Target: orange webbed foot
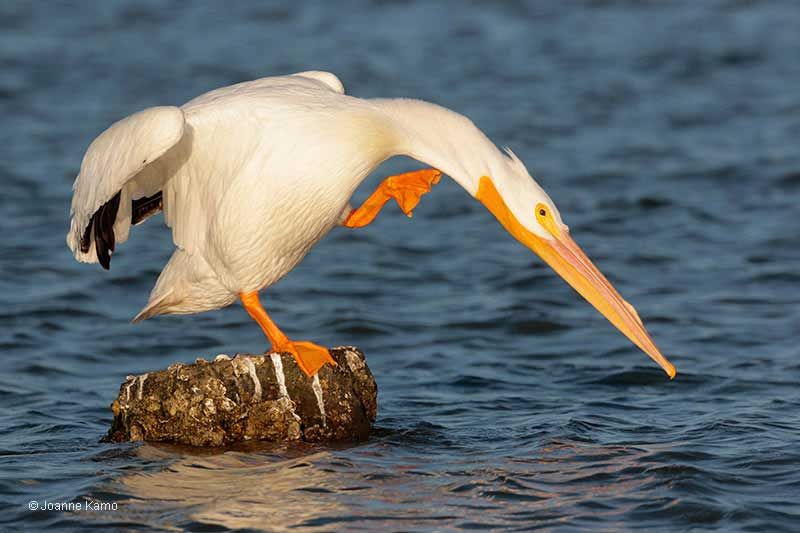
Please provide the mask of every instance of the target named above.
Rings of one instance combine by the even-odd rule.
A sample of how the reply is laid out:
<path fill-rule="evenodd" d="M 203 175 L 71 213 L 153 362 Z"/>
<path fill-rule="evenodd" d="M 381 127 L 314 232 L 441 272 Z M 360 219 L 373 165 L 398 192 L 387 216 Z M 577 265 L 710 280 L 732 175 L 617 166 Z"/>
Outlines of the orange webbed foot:
<path fill-rule="evenodd" d="M 426 169 L 389 177 L 382 184 L 390 197 L 394 198 L 404 213 L 410 218 L 413 214 L 413 210 L 418 204 L 422 196 L 431 191 L 432 186 L 436 184 L 440 181 L 441 172 L 434 169 Z"/>
<path fill-rule="evenodd" d="M 441 172 L 435 169 L 423 169 L 386 178 L 373 193 L 359 208 L 352 211 L 345 220 L 343 225 L 352 228 L 357 228 L 365 226 L 371 223 L 383 207 L 390 199 L 394 199 L 407 216 L 411 217 L 422 196 L 431 191 L 431 187 L 440 181 Z"/>
<path fill-rule="evenodd" d="M 278 346 L 273 347 L 273 351 L 290 353 L 294 356 L 295 360 L 300 368 L 308 377 L 312 377 L 327 363 L 337 367 L 336 361 L 332 358 L 328 349 L 324 347 L 308 341 L 288 341 Z"/>

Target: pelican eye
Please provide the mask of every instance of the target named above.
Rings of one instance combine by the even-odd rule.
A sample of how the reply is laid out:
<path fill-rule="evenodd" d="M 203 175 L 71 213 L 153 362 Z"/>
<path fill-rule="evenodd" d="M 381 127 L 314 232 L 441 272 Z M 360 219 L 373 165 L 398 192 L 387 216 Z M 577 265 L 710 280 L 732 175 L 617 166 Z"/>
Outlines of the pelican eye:
<path fill-rule="evenodd" d="M 535 209 L 536 217 L 540 223 L 544 224 L 549 218 L 549 211 L 548 206 L 543 203 L 537 203 Z"/>
<path fill-rule="evenodd" d="M 548 206 L 543 203 L 539 203 L 536 205 L 535 212 L 536 218 L 539 224 L 552 235 L 556 237 L 560 234 L 560 231 L 557 223 L 553 217 Z"/>

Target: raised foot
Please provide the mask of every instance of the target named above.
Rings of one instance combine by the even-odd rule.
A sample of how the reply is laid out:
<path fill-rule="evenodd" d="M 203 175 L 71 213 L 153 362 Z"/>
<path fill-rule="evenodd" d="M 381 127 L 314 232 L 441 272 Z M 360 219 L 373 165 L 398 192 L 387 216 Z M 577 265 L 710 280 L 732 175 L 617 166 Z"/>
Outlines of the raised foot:
<path fill-rule="evenodd" d="M 313 377 L 327 362 L 333 366 L 337 366 L 336 362 L 331 356 L 327 348 L 308 341 L 289 341 L 279 346 L 274 346 L 273 350 L 277 352 L 284 352 L 292 354 L 301 370 L 309 377 Z"/>
<path fill-rule="evenodd" d="M 426 169 L 389 177 L 382 182 L 382 186 L 390 197 L 394 198 L 404 213 L 409 217 L 413 215 L 413 210 L 418 204 L 422 196 L 431 191 L 432 185 L 437 184 L 440 180 L 441 172 L 434 169 Z"/>
<path fill-rule="evenodd" d="M 394 199 L 406 215 L 411 217 L 413 210 L 418 204 L 422 196 L 431 190 L 432 186 L 440 181 L 441 172 L 435 169 L 423 169 L 386 178 L 366 201 L 359 208 L 352 211 L 342 225 L 352 228 L 359 228 L 370 224 L 375 218 L 382 208 L 390 199 Z"/>

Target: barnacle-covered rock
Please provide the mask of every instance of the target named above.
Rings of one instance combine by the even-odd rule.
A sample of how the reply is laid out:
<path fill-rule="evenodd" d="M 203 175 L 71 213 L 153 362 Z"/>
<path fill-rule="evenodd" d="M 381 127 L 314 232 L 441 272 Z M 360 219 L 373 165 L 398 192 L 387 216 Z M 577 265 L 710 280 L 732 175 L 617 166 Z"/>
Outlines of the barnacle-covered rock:
<path fill-rule="evenodd" d="M 171 442 L 199 446 L 221 446 L 245 440 L 292 441 L 360 440 L 367 437 L 377 413 L 377 386 L 361 351 L 353 347 L 339 347 L 329 350 L 338 366 L 325 365 L 314 378 L 308 378 L 299 368 L 290 354 L 240 355 L 233 357 L 219 355 L 211 363 L 200 358 L 193 364 L 174 363 L 168 369 L 130 377 L 121 385 L 118 398 L 110 405 L 115 417 L 104 441 L 115 442 L 137 440 Z"/>

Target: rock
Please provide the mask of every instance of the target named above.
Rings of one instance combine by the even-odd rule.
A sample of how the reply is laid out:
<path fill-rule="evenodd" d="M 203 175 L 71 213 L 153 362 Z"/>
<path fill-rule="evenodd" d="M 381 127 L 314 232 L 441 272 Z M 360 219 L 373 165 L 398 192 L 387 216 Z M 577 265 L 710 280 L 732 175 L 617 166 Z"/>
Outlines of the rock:
<path fill-rule="evenodd" d="M 139 440 L 171 442 L 199 446 L 220 446 L 246 440 L 295 441 L 361 440 L 367 437 L 377 413 L 377 386 L 362 353 L 354 347 L 339 347 L 329 350 L 338 366 L 325 365 L 314 378 L 309 378 L 300 370 L 291 354 L 241 355 L 231 358 L 221 353 L 211 362 L 200 358 L 193 364 L 174 363 L 168 369 L 130 377 L 121 385 L 118 397 L 111 405 L 114 416 L 111 428 L 103 440 L 107 442 L 135 441 Z"/>

